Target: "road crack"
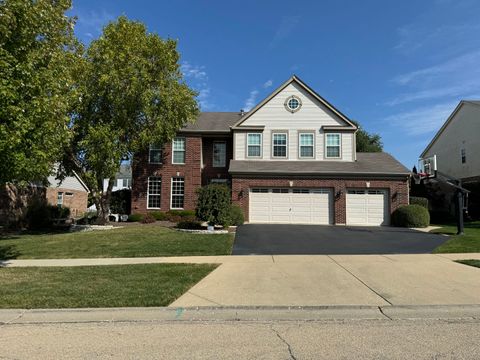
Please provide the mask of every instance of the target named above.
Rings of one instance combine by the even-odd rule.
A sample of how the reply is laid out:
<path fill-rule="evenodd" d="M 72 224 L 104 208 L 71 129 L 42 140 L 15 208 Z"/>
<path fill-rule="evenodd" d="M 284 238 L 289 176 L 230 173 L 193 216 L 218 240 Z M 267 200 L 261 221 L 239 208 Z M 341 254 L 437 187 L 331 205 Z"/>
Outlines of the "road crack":
<path fill-rule="evenodd" d="M 291 346 L 280 334 L 272 325 L 270 328 L 275 334 L 287 347 L 290 357 L 290 359 L 294 360 L 298 360 L 297 359 L 293 353 L 292 347 Z"/>

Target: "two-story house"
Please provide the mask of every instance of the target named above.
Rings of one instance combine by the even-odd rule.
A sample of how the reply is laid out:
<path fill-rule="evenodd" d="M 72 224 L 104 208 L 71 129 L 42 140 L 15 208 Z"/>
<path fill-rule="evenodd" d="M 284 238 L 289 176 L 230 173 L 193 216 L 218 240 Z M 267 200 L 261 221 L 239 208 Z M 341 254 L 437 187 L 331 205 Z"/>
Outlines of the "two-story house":
<path fill-rule="evenodd" d="M 356 126 L 343 114 L 315 92 L 296 76 L 292 76 L 255 107 L 247 113 L 201 113 L 196 122 L 179 131 L 171 143 L 160 146 L 152 145 L 149 150 L 134 157 L 133 166 L 132 212 L 146 212 L 150 210 L 195 209 L 196 189 L 211 182 L 228 183 L 232 190 L 232 201 L 241 207 L 248 223 L 288 223 L 372 225 L 389 225 L 390 215 L 398 206 L 408 204 L 408 187 L 409 171 L 388 153 L 356 153 Z"/>

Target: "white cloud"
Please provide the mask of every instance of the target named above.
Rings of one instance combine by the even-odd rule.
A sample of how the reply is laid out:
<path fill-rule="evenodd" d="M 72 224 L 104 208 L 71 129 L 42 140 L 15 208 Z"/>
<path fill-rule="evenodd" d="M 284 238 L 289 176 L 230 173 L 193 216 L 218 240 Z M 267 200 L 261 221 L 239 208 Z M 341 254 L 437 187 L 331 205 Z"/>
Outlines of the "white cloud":
<path fill-rule="evenodd" d="M 273 81 L 272 80 L 268 80 L 263 84 L 263 88 L 268 88 L 272 86 L 273 85 Z"/>
<path fill-rule="evenodd" d="M 246 100 L 245 102 L 244 109 L 246 111 L 250 111 L 256 104 L 256 100 L 259 93 L 259 91 L 255 89 L 250 92 L 249 96 Z"/>
<path fill-rule="evenodd" d="M 211 101 L 211 89 L 208 83 L 209 78 L 205 66 L 201 65 L 192 64 L 187 61 L 183 61 L 181 65 L 180 70 L 190 86 L 198 92 L 197 100 L 202 111 L 215 109 L 215 105 Z"/>
<path fill-rule="evenodd" d="M 272 40 L 269 45 L 270 49 L 275 47 L 290 35 L 290 34 L 294 29 L 300 20 L 300 16 L 286 16 L 282 18 L 282 22 L 281 23 L 277 29 Z"/>
<path fill-rule="evenodd" d="M 73 13 L 78 17 L 77 26 L 81 33 L 89 38 L 92 38 L 99 35 L 102 31 L 104 26 L 115 19 L 115 15 L 112 14 L 105 10 L 95 11 L 92 10 L 87 12 L 77 11 L 73 8 Z"/>
<path fill-rule="evenodd" d="M 204 66 L 193 65 L 186 61 L 183 61 L 181 65 L 181 70 L 183 74 L 186 78 L 193 78 L 197 80 L 208 80 L 208 77 Z"/>
<path fill-rule="evenodd" d="M 458 103 L 457 101 L 429 106 L 424 106 L 390 116 L 384 120 L 395 126 L 403 128 L 408 135 L 414 136 L 428 134 L 438 130 L 452 112 Z"/>

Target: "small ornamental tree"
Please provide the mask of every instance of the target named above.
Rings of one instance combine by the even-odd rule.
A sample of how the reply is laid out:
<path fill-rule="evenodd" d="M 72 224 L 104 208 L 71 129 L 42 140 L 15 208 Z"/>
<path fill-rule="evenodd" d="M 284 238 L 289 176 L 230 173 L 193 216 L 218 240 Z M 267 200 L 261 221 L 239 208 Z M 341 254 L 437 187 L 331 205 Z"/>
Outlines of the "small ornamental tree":
<path fill-rule="evenodd" d="M 197 190 L 198 199 L 197 200 L 196 215 L 200 220 L 208 222 L 211 225 L 229 225 L 230 217 L 230 189 L 225 185 L 215 184 L 211 184 Z"/>

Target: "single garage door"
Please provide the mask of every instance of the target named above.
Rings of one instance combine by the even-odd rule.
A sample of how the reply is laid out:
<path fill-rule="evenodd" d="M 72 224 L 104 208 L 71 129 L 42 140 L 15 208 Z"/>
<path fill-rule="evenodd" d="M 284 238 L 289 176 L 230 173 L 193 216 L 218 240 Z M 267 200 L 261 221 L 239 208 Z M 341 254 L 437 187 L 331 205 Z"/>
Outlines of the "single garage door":
<path fill-rule="evenodd" d="M 332 198 L 332 189 L 265 188 L 251 188 L 249 196 L 249 222 L 254 223 L 271 223 L 294 224 L 333 224 Z"/>
<path fill-rule="evenodd" d="M 347 225 L 368 225 L 372 226 L 389 225 L 390 221 L 389 211 L 388 192 L 387 190 L 364 189 L 352 189 L 347 190 L 346 201 L 346 219 Z"/>

